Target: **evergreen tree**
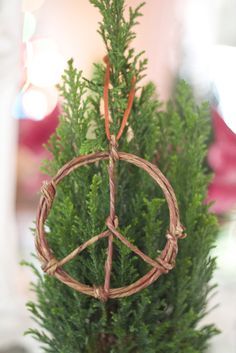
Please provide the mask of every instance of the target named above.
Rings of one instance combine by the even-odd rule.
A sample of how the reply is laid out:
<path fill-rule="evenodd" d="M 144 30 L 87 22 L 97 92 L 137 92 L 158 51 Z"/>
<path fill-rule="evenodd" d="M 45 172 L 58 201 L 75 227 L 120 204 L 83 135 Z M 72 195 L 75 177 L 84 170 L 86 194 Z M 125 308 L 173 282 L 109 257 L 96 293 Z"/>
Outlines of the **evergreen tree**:
<path fill-rule="evenodd" d="M 129 8 L 128 16 L 124 16 L 125 0 L 89 0 L 103 15 L 98 29 L 104 41 L 112 67 L 110 97 L 111 129 L 116 134 L 126 105 L 132 77 L 137 77 L 137 92 L 127 128 L 119 143 L 119 150 L 135 154 L 157 164 L 170 181 L 175 190 L 180 209 L 181 219 L 189 236 L 180 243 L 175 269 L 144 290 L 132 296 L 117 300 L 109 300 L 105 303 L 77 292 L 52 277 L 43 274 L 32 265 L 38 280 L 33 286 L 38 301 L 28 303 L 28 307 L 40 327 L 28 331 L 42 344 L 42 351 L 54 353 L 197 353 L 205 351 L 210 337 L 216 333 L 214 325 L 200 327 L 199 322 L 206 313 L 207 296 L 213 287 L 209 284 L 216 262 L 209 254 L 214 244 L 217 229 L 216 218 L 208 212 L 208 206 L 204 202 L 209 175 L 204 163 L 210 130 L 208 105 L 197 106 L 188 85 L 184 82 L 178 83 L 175 95 L 164 111 L 156 96 L 154 84 L 149 83 L 142 87 L 140 82 L 144 74 L 147 62 L 140 53 L 136 54 L 129 44 L 135 36 L 133 29 L 141 15 L 142 4 L 136 9 Z M 47 222 L 47 235 L 50 246 L 59 260 L 84 241 L 106 229 L 105 221 L 109 213 L 109 187 L 106 161 L 75 170 L 57 187 L 57 195 Z M 60 90 L 64 103 L 59 126 L 47 146 L 54 158 L 46 163 L 44 169 L 50 175 L 54 175 L 60 167 L 75 156 L 108 149 L 104 128 L 104 118 L 101 109 L 105 68 L 104 64 L 96 64 L 92 82 L 85 79 L 69 60 Z M 121 233 L 154 259 L 157 255 L 157 249 L 162 249 L 169 220 L 168 209 L 163 195 L 154 182 L 141 170 L 124 162 L 119 162 L 117 168 L 118 192 L 117 211 Z M 88 248 L 64 267 L 69 274 L 86 284 L 102 285 L 104 280 L 104 264 L 106 256 L 107 238 Z M 132 283 L 149 270 L 150 266 L 143 262 L 118 241 L 114 241 L 115 250 L 111 286 L 118 287 Z"/>

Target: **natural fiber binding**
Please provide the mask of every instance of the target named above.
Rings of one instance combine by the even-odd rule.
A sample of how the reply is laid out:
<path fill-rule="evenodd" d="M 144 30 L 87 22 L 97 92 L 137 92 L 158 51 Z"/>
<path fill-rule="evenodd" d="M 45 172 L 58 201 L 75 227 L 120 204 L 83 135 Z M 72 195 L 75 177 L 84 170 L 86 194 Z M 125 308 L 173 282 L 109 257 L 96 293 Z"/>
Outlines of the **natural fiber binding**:
<path fill-rule="evenodd" d="M 100 300 L 101 301 L 106 302 L 108 300 L 109 296 L 109 294 L 105 292 L 107 291 L 103 290 L 105 289 L 101 287 L 94 287 L 94 297 Z"/>
<path fill-rule="evenodd" d="M 111 135 L 110 146 L 109 145 L 110 149 L 110 156 L 114 161 L 118 161 L 119 159 L 119 153 L 117 149 L 118 148 L 118 144 L 114 135 Z"/>
<path fill-rule="evenodd" d="M 44 180 L 43 185 L 41 189 L 42 194 L 44 195 L 47 203 L 48 208 L 51 208 L 56 192 L 56 187 L 54 181 L 52 180 L 51 182 L 45 181 Z"/>
<path fill-rule="evenodd" d="M 47 263 L 42 266 L 42 270 L 48 274 L 48 275 L 52 275 L 52 277 L 55 273 L 58 267 L 58 263 L 57 259 L 53 257 L 52 259 L 47 262 L 49 263 Z"/>

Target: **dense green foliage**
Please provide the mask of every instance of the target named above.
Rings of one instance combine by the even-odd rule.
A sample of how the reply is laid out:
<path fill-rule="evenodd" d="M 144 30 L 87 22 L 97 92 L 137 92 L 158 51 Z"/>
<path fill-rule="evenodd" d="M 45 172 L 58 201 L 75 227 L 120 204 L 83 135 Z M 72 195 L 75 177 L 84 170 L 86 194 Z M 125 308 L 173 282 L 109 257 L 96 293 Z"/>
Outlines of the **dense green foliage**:
<path fill-rule="evenodd" d="M 128 127 L 119 144 L 119 149 L 133 153 L 157 164 L 168 178 L 175 189 L 181 212 L 181 219 L 187 230 L 188 237 L 180 242 L 180 249 L 175 269 L 138 294 L 119 300 L 110 300 L 104 303 L 76 292 L 53 278 L 44 275 L 32 266 L 37 275 L 37 281 L 34 286 L 38 301 L 27 305 L 40 327 L 28 331 L 42 343 L 42 351 L 56 353 L 196 353 L 204 352 L 209 339 L 216 331 L 214 326 L 199 327 L 199 322 L 205 314 L 207 297 L 212 288 L 209 284 L 216 262 L 208 255 L 214 243 L 217 227 L 215 217 L 208 213 L 208 207 L 204 202 L 209 176 L 204 166 L 204 160 L 207 148 L 206 143 L 210 131 L 207 105 L 196 106 L 189 86 L 183 82 L 178 83 L 175 95 L 165 111 L 160 109 L 160 103 L 156 97 L 154 85 L 150 83 L 140 88 L 140 82 L 147 62 L 128 47 L 134 37 L 133 28 L 140 15 L 141 6 L 124 17 L 124 0 L 89 0 L 102 13 L 100 32 L 107 48 L 112 66 L 112 87 L 110 93 L 112 128 L 116 133 L 126 104 L 132 75 L 138 78 L 138 88 Z M 47 224 L 49 242 L 57 257 L 61 258 L 87 239 L 105 229 L 105 221 L 109 213 L 109 192 L 106 162 L 78 169 L 61 183 Z M 75 156 L 107 148 L 101 105 L 105 66 L 96 64 L 93 82 L 85 81 L 80 73 L 70 60 L 60 90 L 64 100 L 64 108 L 57 131 L 47 144 L 54 158 L 46 163 L 45 169 L 51 176 L 66 162 Z M 144 172 L 124 162 L 119 162 L 117 167 L 118 181 L 118 193 L 117 212 L 120 222 L 120 232 L 154 258 L 165 242 L 165 234 L 168 227 L 168 209 L 162 193 Z M 102 239 L 64 267 L 74 277 L 87 284 L 103 284 L 107 239 Z M 122 286 L 132 282 L 148 271 L 149 267 L 116 240 L 113 266 L 112 287 Z"/>

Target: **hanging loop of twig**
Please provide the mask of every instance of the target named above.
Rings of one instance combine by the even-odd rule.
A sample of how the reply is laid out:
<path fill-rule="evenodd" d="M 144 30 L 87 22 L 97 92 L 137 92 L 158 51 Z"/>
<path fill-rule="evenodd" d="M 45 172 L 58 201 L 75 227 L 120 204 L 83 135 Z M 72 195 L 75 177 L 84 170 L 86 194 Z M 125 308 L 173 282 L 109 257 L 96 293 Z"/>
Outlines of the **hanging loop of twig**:
<path fill-rule="evenodd" d="M 103 59 L 106 65 L 106 67 L 104 85 L 104 105 L 105 125 L 105 129 L 106 135 L 108 140 L 111 141 L 110 123 L 109 110 L 109 87 L 110 81 L 111 67 L 108 55 Z M 120 128 L 115 139 L 118 142 L 122 135 L 126 125 L 132 108 L 135 95 L 135 88 L 136 78 L 134 75 L 131 81 L 131 88 L 128 97 L 127 107 L 124 113 L 120 127 Z"/>

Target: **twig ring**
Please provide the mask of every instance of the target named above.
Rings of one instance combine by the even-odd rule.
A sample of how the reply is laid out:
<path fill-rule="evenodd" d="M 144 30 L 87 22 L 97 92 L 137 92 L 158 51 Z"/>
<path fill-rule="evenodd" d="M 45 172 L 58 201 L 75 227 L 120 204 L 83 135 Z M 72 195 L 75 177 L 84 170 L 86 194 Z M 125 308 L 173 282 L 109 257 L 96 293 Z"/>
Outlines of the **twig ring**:
<path fill-rule="evenodd" d="M 46 237 L 44 226 L 47 218 L 52 207 L 54 199 L 56 195 L 56 186 L 68 175 L 80 167 L 100 161 L 109 159 L 109 152 L 97 152 L 92 154 L 76 157 L 62 167 L 52 179 L 52 180 L 43 186 L 43 192 L 39 204 L 36 225 L 37 230 L 36 239 L 36 246 L 39 258 L 45 271 L 70 287 L 80 292 L 104 301 L 110 298 L 119 298 L 129 296 L 140 291 L 150 285 L 160 277 L 162 273 L 166 273 L 174 267 L 178 249 L 177 240 L 183 237 L 183 228 L 180 222 L 178 207 L 174 191 L 166 177 L 162 173 L 155 165 L 135 155 L 123 152 L 118 152 L 119 160 L 130 163 L 142 169 L 150 175 L 161 188 L 168 204 L 170 221 L 168 230 L 166 236 L 167 239 L 166 244 L 160 255 L 156 259 L 152 259 L 131 243 L 116 230 L 117 226 L 107 221 L 108 227 L 107 231 L 93 237 L 80 246 L 62 260 L 58 260 L 54 257 L 53 252 L 49 247 Z M 110 288 L 108 293 L 101 287 L 90 286 L 82 283 L 73 278 L 66 272 L 61 267 L 76 256 L 86 248 L 100 239 L 109 236 L 110 232 L 129 248 L 146 262 L 153 267 L 149 272 L 133 283 L 127 286 L 116 288 Z"/>

